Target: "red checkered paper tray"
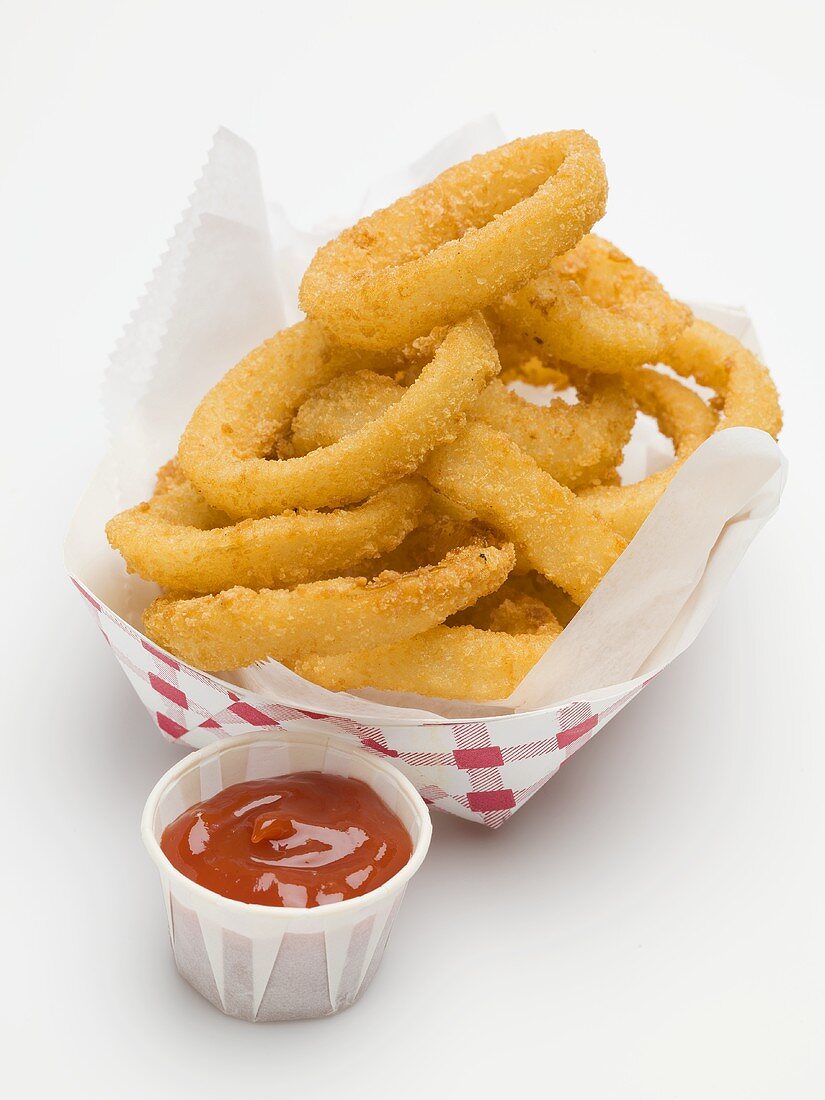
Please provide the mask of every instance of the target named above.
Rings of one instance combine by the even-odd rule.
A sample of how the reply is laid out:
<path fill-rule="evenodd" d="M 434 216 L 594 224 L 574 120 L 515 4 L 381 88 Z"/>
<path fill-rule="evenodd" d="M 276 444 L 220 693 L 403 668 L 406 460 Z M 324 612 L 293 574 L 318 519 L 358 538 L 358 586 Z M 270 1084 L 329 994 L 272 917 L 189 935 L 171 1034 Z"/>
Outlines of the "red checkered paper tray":
<path fill-rule="evenodd" d="M 195 748 L 223 738 L 256 731 L 315 729 L 343 733 L 373 752 L 391 758 L 433 806 L 495 828 L 504 822 L 653 677 L 694 640 L 752 539 L 778 506 L 787 466 L 779 448 L 765 433 L 742 427 L 712 435 L 687 461 L 623 555 L 562 634 L 509 698 L 491 706 L 373 692 L 334 693 L 307 682 L 274 661 L 222 677 L 202 673 L 157 648 L 140 632 L 141 612 L 159 589 L 127 573 L 120 557 L 108 547 L 103 526 L 114 513 L 150 496 L 156 470 L 175 453 L 179 436 L 199 399 L 245 352 L 297 317 L 297 284 L 317 246 L 360 213 L 352 211 L 319 233 L 294 230 L 278 206 L 265 201 L 255 151 L 231 133 L 220 130 L 188 206 L 111 360 L 103 395 L 112 443 L 78 508 L 66 544 L 66 566 L 119 662 L 162 734 Z M 472 154 L 504 139 L 494 120 L 484 120 L 457 133 L 365 197 L 364 209 L 381 205 Z M 622 473 L 634 479 L 670 462 L 657 436 L 643 422 L 635 432 Z M 694 305 L 695 311 L 758 350 L 750 320 L 743 310 Z"/>

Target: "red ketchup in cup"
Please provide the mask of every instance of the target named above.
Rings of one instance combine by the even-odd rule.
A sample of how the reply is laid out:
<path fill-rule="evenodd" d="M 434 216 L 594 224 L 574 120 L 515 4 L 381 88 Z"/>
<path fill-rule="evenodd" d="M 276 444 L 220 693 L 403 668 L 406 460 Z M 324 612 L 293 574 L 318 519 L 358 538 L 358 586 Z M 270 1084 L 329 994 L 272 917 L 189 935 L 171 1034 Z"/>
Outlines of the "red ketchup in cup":
<path fill-rule="evenodd" d="M 235 784 L 188 809 L 164 829 L 160 844 L 165 857 L 186 877 L 217 894 L 243 902 L 286 908 L 310 908 L 350 899 L 372 891 L 394 876 L 410 859 L 413 843 L 404 825 L 371 787 L 359 780 L 313 770 Z"/>

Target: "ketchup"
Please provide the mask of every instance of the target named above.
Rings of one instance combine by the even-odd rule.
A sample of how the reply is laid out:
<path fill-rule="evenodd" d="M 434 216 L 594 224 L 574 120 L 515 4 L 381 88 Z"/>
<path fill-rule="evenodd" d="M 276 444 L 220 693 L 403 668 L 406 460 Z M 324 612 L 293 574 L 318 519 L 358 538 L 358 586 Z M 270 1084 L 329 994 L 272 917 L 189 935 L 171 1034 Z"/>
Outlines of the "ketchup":
<path fill-rule="evenodd" d="M 297 773 L 236 784 L 186 810 L 164 830 L 160 846 L 171 863 L 185 876 L 217 894 L 243 902 L 281 907 L 310 908 L 359 896 L 380 887 L 407 863 L 412 853 L 412 840 L 401 821 L 369 786 L 360 780 L 315 771 Z"/>

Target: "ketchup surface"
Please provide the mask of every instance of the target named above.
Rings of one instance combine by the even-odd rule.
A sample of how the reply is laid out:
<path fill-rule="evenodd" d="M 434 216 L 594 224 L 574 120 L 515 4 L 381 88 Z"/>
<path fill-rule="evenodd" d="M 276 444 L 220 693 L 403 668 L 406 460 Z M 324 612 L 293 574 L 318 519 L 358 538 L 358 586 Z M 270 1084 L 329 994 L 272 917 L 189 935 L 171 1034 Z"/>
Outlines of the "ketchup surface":
<path fill-rule="evenodd" d="M 377 888 L 400 870 L 412 856 L 412 839 L 400 820 L 368 785 L 359 780 L 313 771 L 292 774 L 236 784 L 186 810 L 164 830 L 160 845 L 168 860 L 187 877 L 215 893 L 246 903 L 298 908 L 314 907 L 359 896 Z"/>

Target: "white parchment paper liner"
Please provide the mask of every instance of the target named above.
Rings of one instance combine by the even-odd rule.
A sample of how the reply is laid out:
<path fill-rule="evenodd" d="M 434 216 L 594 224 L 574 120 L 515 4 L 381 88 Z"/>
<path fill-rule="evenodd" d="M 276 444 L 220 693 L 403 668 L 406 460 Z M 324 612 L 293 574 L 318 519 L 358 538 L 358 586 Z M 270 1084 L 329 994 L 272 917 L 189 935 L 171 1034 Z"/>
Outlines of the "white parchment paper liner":
<path fill-rule="evenodd" d="M 141 823 L 144 842 L 159 871 L 174 955 L 179 972 L 196 989 L 225 1014 L 256 1022 L 314 1018 L 333 1014 L 353 1004 L 367 988 L 377 970 L 408 883 L 426 856 L 432 832 L 428 810 L 413 786 L 390 764 L 353 747 L 344 738 L 311 733 L 240 736 L 191 754 L 163 776 L 148 798 Z M 212 893 L 184 876 L 166 858 L 159 845 L 164 828 L 189 807 L 236 783 L 307 770 L 358 778 L 374 789 L 408 829 L 413 842 L 412 858 L 398 874 L 374 891 L 356 898 L 311 909 L 282 908 L 247 904 Z"/>
<path fill-rule="evenodd" d="M 185 213 L 111 360 L 103 395 L 111 432 L 111 446 L 78 508 L 66 544 L 66 563 L 71 575 L 123 634 L 140 629 L 140 614 L 158 589 L 126 573 L 121 560 L 107 545 L 103 528 L 109 516 L 151 494 L 155 471 L 175 452 L 180 434 L 200 396 L 242 355 L 278 328 L 297 319 L 297 282 L 318 244 L 360 212 L 345 211 L 318 233 L 293 229 L 279 206 L 264 200 L 255 152 L 237 137 L 221 129 Z M 739 427 L 712 437 L 685 464 L 634 540 L 569 627 L 508 699 L 498 704 L 459 703 L 377 692 L 332 693 L 302 679 L 274 661 L 221 679 L 192 674 L 222 690 L 305 713 L 330 716 L 370 730 L 443 724 L 444 729 L 511 716 L 565 713 L 609 714 L 694 640 L 751 540 L 777 507 L 787 468 L 779 447 L 764 433 Z M 504 140 L 496 121 L 487 118 L 458 132 L 364 197 L 364 210 L 385 202 L 432 177 L 444 167 Z M 752 325 L 744 310 L 694 304 L 694 310 L 758 350 Z M 637 477 L 662 463 L 661 443 L 645 444 L 644 433 L 631 444 L 629 464 Z M 136 684 L 143 655 L 133 653 L 127 673 Z M 186 720 L 181 736 L 191 744 L 203 743 L 204 732 L 194 734 Z M 472 809 L 446 807 L 473 817 Z"/>

